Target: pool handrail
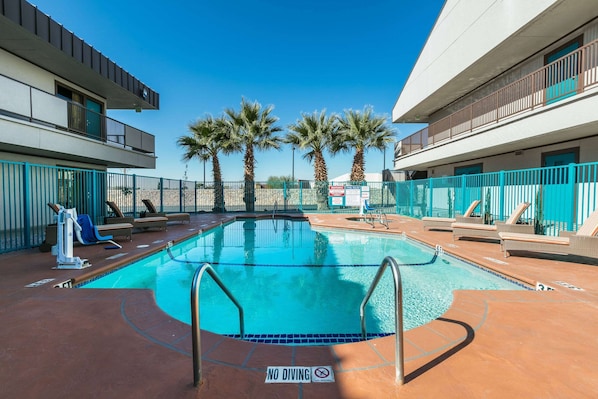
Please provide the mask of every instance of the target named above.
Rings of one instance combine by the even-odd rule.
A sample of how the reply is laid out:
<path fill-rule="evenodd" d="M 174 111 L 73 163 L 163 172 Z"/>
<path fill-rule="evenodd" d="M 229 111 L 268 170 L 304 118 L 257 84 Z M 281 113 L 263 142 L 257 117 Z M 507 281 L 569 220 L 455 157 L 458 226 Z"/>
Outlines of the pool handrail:
<path fill-rule="evenodd" d="M 395 328 L 396 332 L 395 337 L 395 382 L 401 385 L 404 385 L 404 364 L 403 341 L 403 305 L 401 277 L 398 264 L 394 258 L 390 256 L 386 256 L 380 265 L 372 283 L 360 306 L 360 310 L 361 330 L 363 339 L 366 339 L 365 307 L 383 275 L 386 269 L 386 267 L 390 265 L 392 271 L 394 284 L 395 296 Z"/>
<path fill-rule="evenodd" d="M 220 279 L 212 267 L 209 263 L 204 263 L 201 267 L 197 268 L 193 279 L 191 291 L 191 307 L 193 354 L 193 362 L 194 386 L 196 387 L 201 384 L 201 335 L 199 310 L 200 306 L 199 292 L 202 276 L 206 271 L 229 298 L 239 310 L 240 332 L 241 340 L 244 336 L 244 321 L 243 310 L 241 306 L 224 284 Z"/>

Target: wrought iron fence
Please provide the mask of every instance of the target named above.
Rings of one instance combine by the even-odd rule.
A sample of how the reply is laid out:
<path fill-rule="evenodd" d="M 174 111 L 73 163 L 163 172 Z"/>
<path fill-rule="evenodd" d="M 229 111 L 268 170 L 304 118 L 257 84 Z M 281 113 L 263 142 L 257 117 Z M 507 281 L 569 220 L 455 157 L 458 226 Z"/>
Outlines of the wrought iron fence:
<path fill-rule="evenodd" d="M 0 253 L 39 246 L 44 240 L 46 227 L 54 222 L 54 211 L 46 204 L 57 203 L 89 215 L 96 224 L 104 224 L 104 218 L 110 216 L 106 201 L 115 201 L 125 214 L 140 217 L 146 210 L 143 199 L 150 199 L 161 212 L 244 212 L 249 208 L 256 212 L 273 212 L 275 205 L 280 212 L 329 213 L 359 213 L 359 206 L 338 204 L 329 195 L 329 186 L 340 186 L 365 191 L 363 187 L 346 182 L 323 182 L 318 184 L 308 181 L 285 182 L 275 187 L 259 182 L 254 183 L 249 191 L 243 182 L 224 182 L 219 184 L 144 176 L 16 162 L 0 161 L 0 185 L 3 194 L 0 200 Z M 598 205 L 598 162 L 563 166 L 414 180 L 402 182 L 367 182 L 362 185 L 367 186 L 370 204 L 390 214 L 397 214 L 420 218 L 424 216 L 452 216 L 463 212 L 474 198 L 482 200 L 477 212 L 489 223 L 506 219 L 519 202 L 528 202 L 532 204 L 523 215 L 523 222 L 533 223 L 540 234 L 556 235 L 563 230 L 576 230 Z M 247 198 L 252 198 L 253 203 L 248 205 Z"/>

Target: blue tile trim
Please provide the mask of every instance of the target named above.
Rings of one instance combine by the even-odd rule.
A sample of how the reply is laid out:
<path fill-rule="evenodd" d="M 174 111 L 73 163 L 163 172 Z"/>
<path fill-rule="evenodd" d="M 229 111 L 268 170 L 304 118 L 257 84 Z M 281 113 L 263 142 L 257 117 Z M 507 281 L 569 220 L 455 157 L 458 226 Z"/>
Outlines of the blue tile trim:
<path fill-rule="evenodd" d="M 245 334 L 243 340 L 248 342 L 274 344 L 291 345 L 329 345 L 364 341 L 360 333 L 340 333 L 318 334 L 314 334 Z M 367 340 L 382 337 L 394 334 L 392 333 L 367 333 Z M 227 337 L 240 339 L 240 334 L 221 334 Z"/>

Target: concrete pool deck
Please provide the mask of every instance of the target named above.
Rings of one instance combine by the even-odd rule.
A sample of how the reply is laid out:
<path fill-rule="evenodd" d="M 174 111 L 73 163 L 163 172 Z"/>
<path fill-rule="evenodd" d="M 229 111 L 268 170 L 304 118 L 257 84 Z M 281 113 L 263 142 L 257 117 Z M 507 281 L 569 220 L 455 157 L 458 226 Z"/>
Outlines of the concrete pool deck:
<path fill-rule="evenodd" d="M 124 263 L 164 247 L 169 240 L 177 241 L 237 215 L 192 214 L 191 224 L 169 224 L 167 231 L 135 233 L 132 242 L 121 242 L 123 250 L 105 250 L 102 245 L 75 248 L 75 255 L 90 259 L 92 267 L 81 270 L 53 270 L 55 256 L 33 249 L 0 255 L 0 398 L 86 398 L 90 397 L 147 398 L 420 398 L 428 397 L 467 398 L 541 397 L 546 398 L 594 398 L 598 391 L 598 263 L 574 258 L 517 256 L 504 258 L 497 243 L 463 240 L 453 241 L 451 232 L 424 231 L 421 221 L 392 215 L 389 231 L 377 224 L 375 229 L 363 222 L 347 220 L 355 215 L 307 215 L 313 225 L 404 234 L 433 246 L 440 245 L 448 252 L 532 284 L 538 281 L 554 287 L 554 291 L 457 291 L 451 307 L 441 318 L 405 333 L 405 385 L 394 384 L 394 336 L 357 343 L 320 347 L 292 347 L 241 342 L 206 332 L 202 333 L 203 383 L 199 389 L 193 387 L 190 327 L 167 316 L 156 306 L 151 290 L 85 290 L 53 288 L 55 284 Z M 285 384 L 264 384 L 267 366 L 333 366 L 335 383 Z M 46 279 L 54 279 L 35 287 L 26 286 Z"/>

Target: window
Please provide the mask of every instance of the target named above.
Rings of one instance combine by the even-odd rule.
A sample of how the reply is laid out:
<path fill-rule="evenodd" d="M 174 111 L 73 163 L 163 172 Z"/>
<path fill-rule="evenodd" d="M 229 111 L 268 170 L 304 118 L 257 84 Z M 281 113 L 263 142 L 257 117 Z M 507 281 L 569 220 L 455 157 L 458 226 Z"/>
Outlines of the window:
<path fill-rule="evenodd" d="M 470 165 L 458 167 L 456 167 L 454 171 L 454 175 L 457 176 L 467 174 L 478 174 L 482 173 L 482 164 L 476 164 L 474 165 Z"/>
<path fill-rule="evenodd" d="M 579 159 L 579 148 L 572 148 L 568 149 L 544 153 L 542 155 L 542 167 L 546 168 L 543 172 L 543 184 L 567 184 L 568 180 L 568 169 L 563 167 L 572 163 L 578 163 Z"/>
<path fill-rule="evenodd" d="M 56 83 L 56 95 L 65 100 L 69 101 L 68 111 L 69 129 L 86 135 L 89 137 L 101 140 L 103 135 L 103 130 L 102 125 L 104 120 L 102 117 L 103 111 L 103 107 L 102 103 L 90 98 L 63 85 Z"/>

